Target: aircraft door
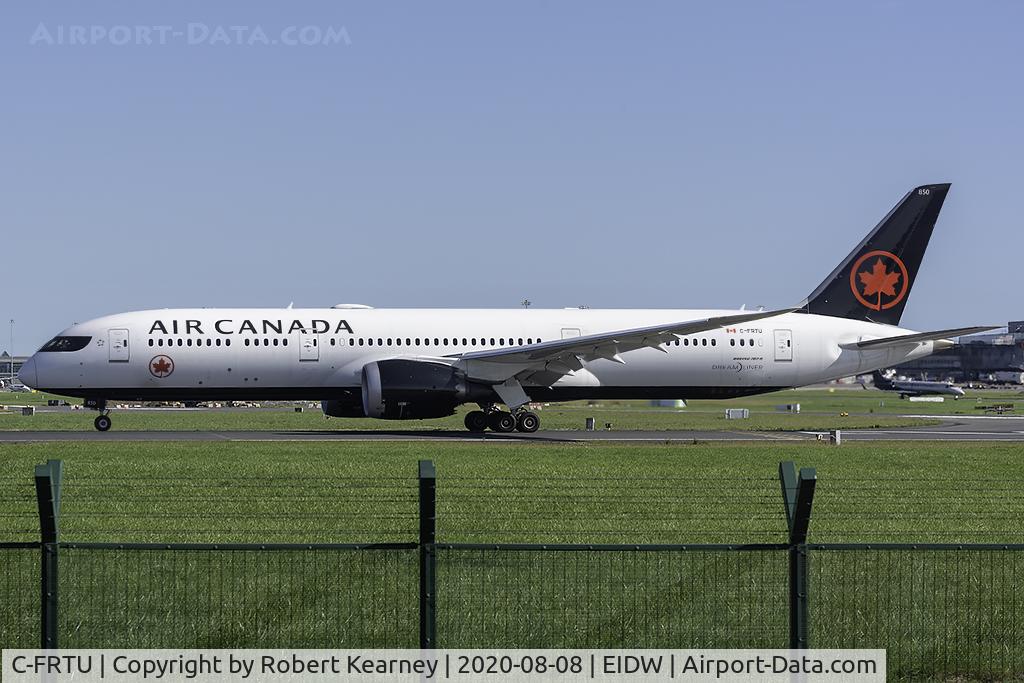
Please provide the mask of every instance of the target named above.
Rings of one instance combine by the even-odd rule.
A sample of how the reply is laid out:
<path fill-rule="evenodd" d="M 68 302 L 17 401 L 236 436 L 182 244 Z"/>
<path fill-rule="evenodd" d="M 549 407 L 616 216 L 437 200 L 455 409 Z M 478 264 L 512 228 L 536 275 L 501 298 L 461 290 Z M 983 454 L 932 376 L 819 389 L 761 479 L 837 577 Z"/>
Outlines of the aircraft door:
<path fill-rule="evenodd" d="M 300 362 L 305 361 L 319 361 L 319 353 L 318 334 L 305 330 L 300 331 L 299 358 Z"/>
<path fill-rule="evenodd" d="M 792 337 L 792 330 L 786 330 L 778 329 L 774 331 L 775 347 L 775 361 L 782 361 L 787 362 L 793 360 Z"/>
<path fill-rule="evenodd" d="M 129 329 L 108 329 L 108 358 L 109 362 L 128 362 L 130 359 L 129 334 Z"/>

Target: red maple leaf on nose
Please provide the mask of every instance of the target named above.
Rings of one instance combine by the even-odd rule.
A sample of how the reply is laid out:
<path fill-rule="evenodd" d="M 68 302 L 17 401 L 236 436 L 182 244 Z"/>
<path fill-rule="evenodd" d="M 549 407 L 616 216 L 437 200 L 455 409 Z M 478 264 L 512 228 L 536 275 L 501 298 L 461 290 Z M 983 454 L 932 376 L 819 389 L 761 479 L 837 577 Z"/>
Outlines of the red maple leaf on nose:
<path fill-rule="evenodd" d="M 889 272 L 880 257 L 875 263 L 871 270 L 857 273 L 864 288 L 863 292 L 864 296 L 878 295 L 879 307 L 881 306 L 881 295 L 896 296 L 895 284 L 900 280 L 900 273 L 895 271 Z"/>
<path fill-rule="evenodd" d="M 154 373 L 159 374 L 166 374 L 169 372 L 171 365 L 164 359 L 162 358 L 155 362 L 152 366 Z"/>

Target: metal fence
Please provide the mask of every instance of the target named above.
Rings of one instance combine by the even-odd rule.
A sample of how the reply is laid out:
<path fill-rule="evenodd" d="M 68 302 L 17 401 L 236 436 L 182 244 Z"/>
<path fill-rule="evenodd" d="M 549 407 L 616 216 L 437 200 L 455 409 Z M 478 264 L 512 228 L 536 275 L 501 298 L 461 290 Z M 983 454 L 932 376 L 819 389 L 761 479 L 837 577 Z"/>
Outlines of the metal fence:
<path fill-rule="evenodd" d="M 36 467 L 34 496 L 38 510 L 39 541 L 0 544 L 0 643 L 5 647 L 320 647 L 329 648 L 500 647 L 886 648 L 893 678 L 976 678 L 999 680 L 1024 676 L 1024 544 L 881 543 L 813 543 L 807 539 L 818 481 L 814 470 L 780 463 L 774 504 L 788 531 L 777 542 L 692 544 L 449 543 L 438 537 L 438 513 L 494 525 L 482 512 L 493 499 L 493 482 L 453 482 L 453 496 L 439 495 L 435 467 L 425 460 L 399 493 L 369 479 L 338 487 L 330 503 L 356 517 L 367 511 L 347 512 L 345 494 L 369 496 L 382 518 L 377 526 L 406 540 L 375 543 L 109 543 L 68 541 L 61 537 L 63 473 L 60 461 Z M 664 514 L 668 528 L 675 520 L 658 506 L 672 490 L 684 506 L 707 507 L 731 491 L 726 481 L 653 487 L 647 506 L 607 496 L 613 514 Z M 536 521 L 558 536 L 558 514 L 544 509 L 559 493 L 546 489 L 536 500 L 524 501 Z M 756 524 L 767 508 L 742 502 L 731 510 L 739 525 Z M 83 515 L 124 515 L 123 528 L 133 529 L 130 514 L 113 507 L 81 509 Z M 390 500 L 408 508 L 408 516 L 392 520 Z M 516 533 L 516 520 L 506 514 L 500 526 L 506 534 Z M 593 495 L 593 490 L 579 484 L 575 496 Z M 751 499 L 765 496 L 760 480 Z"/>

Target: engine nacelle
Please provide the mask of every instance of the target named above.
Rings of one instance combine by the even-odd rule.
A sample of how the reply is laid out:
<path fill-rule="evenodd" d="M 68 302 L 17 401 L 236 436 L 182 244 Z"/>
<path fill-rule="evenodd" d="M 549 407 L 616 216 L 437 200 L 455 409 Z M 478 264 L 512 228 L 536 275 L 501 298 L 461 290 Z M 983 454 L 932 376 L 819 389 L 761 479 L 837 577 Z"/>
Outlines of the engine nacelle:
<path fill-rule="evenodd" d="M 464 376 L 449 365 L 433 362 L 398 359 L 369 362 L 362 370 L 362 405 L 365 416 L 386 419 L 421 419 L 443 417 L 453 414 L 457 406 L 470 398 Z"/>
<path fill-rule="evenodd" d="M 365 417 L 360 389 L 354 388 L 344 390 L 339 398 L 320 401 L 324 415 L 335 417 L 358 418 Z"/>

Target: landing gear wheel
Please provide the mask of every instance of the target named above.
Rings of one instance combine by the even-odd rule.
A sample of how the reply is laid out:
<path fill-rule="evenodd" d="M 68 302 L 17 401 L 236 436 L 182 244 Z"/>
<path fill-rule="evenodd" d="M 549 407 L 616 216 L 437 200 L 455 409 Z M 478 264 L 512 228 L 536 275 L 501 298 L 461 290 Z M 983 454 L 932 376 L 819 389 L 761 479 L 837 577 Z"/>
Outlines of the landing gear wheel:
<path fill-rule="evenodd" d="M 516 428 L 516 418 L 510 413 L 499 411 L 500 412 L 491 413 L 489 417 L 489 426 L 493 431 L 501 433 L 512 433 Z"/>
<path fill-rule="evenodd" d="M 95 429 L 101 432 L 106 432 L 111 428 L 112 422 L 110 417 L 106 415 L 101 415 L 95 418 L 94 423 Z"/>
<path fill-rule="evenodd" d="M 519 432 L 528 433 L 534 433 L 539 429 L 540 423 L 539 417 L 535 413 L 529 412 L 524 412 L 517 415 L 516 428 Z"/>
<path fill-rule="evenodd" d="M 466 414 L 464 421 L 466 427 L 470 432 L 481 433 L 485 431 L 488 426 L 488 418 L 487 414 L 479 410 L 475 410 Z"/>

